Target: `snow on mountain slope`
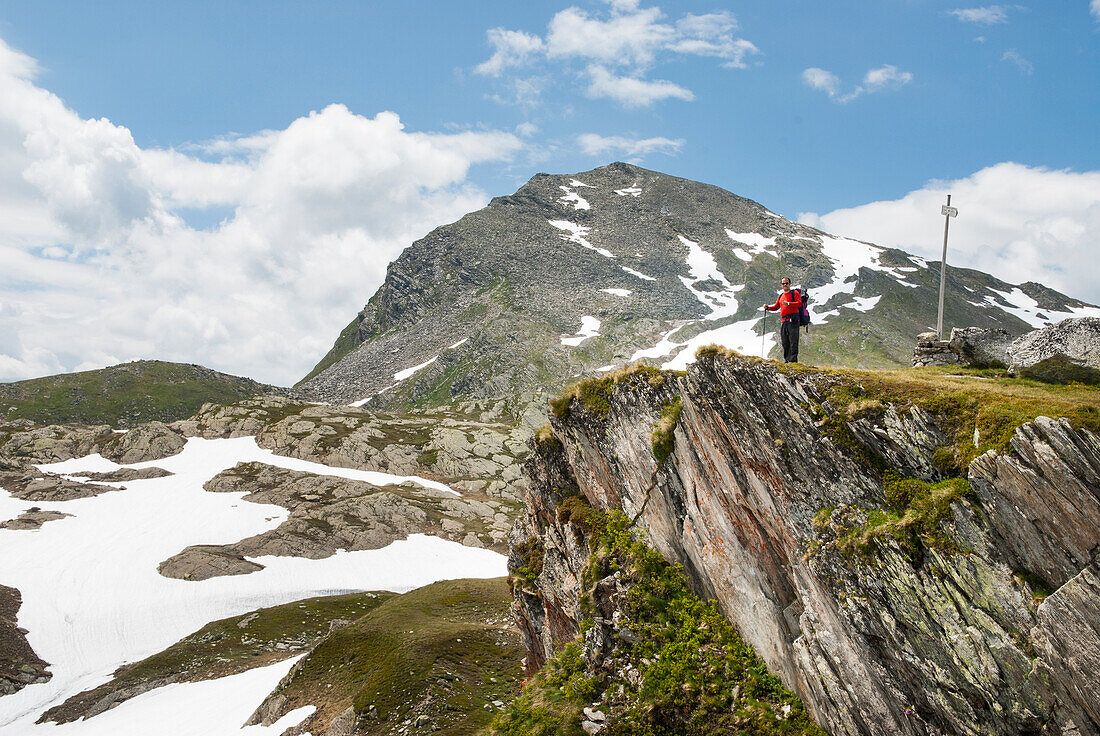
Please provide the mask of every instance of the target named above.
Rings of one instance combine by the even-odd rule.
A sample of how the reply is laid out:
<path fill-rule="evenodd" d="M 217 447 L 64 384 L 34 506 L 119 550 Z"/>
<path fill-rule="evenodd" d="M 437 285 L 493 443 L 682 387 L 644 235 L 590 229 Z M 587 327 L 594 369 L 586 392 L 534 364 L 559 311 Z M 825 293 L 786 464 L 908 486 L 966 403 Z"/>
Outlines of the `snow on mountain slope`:
<path fill-rule="evenodd" d="M 62 724 L 20 725 L 17 732 L 47 736 L 127 736 L 131 734 L 154 734 L 162 736 L 280 736 L 286 729 L 300 724 L 315 709 L 311 706 L 296 709 L 269 726 L 255 725 L 240 728 L 258 705 L 279 683 L 301 656 L 230 676 L 206 681 L 170 684 L 135 697 L 91 719 Z"/>
<path fill-rule="evenodd" d="M 157 564 L 192 544 L 226 544 L 277 527 L 289 514 L 284 508 L 242 501 L 242 494 L 205 492 L 202 485 L 217 473 L 240 462 L 262 462 L 283 467 L 364 480 L 377 484 L 415 482 L 438 489 L 447 486 L 421 479 L 326 466 L 276 455 L 259 448 L 252 437 L 220 440 L 190 439 L 179 455 L 128 467 L 158 466 L 175 474 L 168 477 L 127 482 L 124 490 L 66 502 L 22 502 L 0 491 L 0 511 L 10 519 L 33 505 L 73 515 L 31 531 L 0 530 L 0 580 L 20 590 L 24 601 L 18 618 L 36 652 L 51 665 L 52 680 L 0 699 L 0 728 L 6 733 L 26 733 L 42 711 L 74 694 L 105 682 L 119 665 L 141 659 L 163 649 L 212 620 L 312 596 L 376 589 L 406 591 L 438 580 L 468 577 L 496 577 L 507 573 L 503 555 L 417 534 L 378 550 L 340 553 L 320 561 L 287 557 L 257 558 L 266 568 L 251 574 L 193 582 L 165 578 L 157 573 Z M 41 468 L 70 475 L 119 467 L 97 455 Z"/>

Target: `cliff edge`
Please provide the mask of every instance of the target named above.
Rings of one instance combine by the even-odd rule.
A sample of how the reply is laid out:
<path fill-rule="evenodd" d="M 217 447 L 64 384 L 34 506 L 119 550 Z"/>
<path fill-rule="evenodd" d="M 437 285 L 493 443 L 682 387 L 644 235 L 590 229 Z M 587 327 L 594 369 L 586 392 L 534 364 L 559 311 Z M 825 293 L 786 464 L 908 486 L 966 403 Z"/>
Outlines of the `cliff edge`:
<path fill-rule="evenodd" d="M 582 632 L 588 670 L 600 670 L 600 651 L 629 645 L 631 634 L 615 624 L 620 618 L 599 597 L 609 583 L 584 574 L 598 536 L 577 508 L 590 506 L 594 515 L 621 509 L 650 545 L 682 570 L 696 595 L 717 601 L 720 611 L 830 734 L 1100 734 L 1100 393 L 1084 387 L 1056 388 L 974 372 L 956 377 L 941 369 L 880 372 L 830 371 L 775 364 L 706 347 L 686 374 L 638 367 L 578 385 L 551 404 L 551 426 L 542 432 L 528 466 L 527 513 L 512 532 L 514 607 L 533 673 Z"/>

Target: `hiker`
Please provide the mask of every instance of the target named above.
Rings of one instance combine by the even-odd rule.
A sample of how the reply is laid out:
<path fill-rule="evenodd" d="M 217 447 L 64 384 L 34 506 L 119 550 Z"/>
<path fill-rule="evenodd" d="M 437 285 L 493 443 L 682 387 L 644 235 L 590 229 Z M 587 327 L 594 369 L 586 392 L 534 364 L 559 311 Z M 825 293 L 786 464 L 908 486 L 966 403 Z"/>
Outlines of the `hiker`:
<path fill-rule="evenodd" d="M 781 327 L 780 333 L 785 363 L 798 362 L 798 352 L 800 317 L 802 303 L 800 291 L 791 289 L 790 278 L 784 277 L 781 281 L 782 292 L 773 305 L 763 305 L 763 309 L 770 311 L 780 310 Z"/>

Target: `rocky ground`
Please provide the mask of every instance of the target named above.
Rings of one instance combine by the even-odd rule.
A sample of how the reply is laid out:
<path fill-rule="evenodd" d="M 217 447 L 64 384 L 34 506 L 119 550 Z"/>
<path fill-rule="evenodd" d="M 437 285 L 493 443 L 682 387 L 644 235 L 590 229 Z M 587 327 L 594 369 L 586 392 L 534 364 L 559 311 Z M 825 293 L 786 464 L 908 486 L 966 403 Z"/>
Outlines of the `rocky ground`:
<path fill-rule="evenodd" d="M 158 570 L 165 576 L 197 581 L 221 575 L 247 574 L 264 567 L 244 558 L 271 555 L 316 559 L 330 556 L 340 549 L 351 551 L 377 549 L 416 533 L 436 535 L 470 546 L 492 548 L 506 553 L 506 537 L 520 504 L 471 492 L 460 498 L 452 494 L 414 484 L 381 487 L 359 481 L 307 473 L 255 463 L 243 463 L 214 477 L 203 487 L 210 492 L 248 493 L 243 500 L 282 506 L 291 512 L 290 517 L 274 530 L 227 545 L 190 547 L 162 563 Z"/>
<path fill-rule="evenodd" d="M 53 676 L 47 669 L 49 665 L 36 655 L 26 640 L 26 631 L 17 625 L 17 613 L 22 601 L 18 590 L 0 584 L 0 696 L 13 693 L 31 684 L 46 682 Z"/>

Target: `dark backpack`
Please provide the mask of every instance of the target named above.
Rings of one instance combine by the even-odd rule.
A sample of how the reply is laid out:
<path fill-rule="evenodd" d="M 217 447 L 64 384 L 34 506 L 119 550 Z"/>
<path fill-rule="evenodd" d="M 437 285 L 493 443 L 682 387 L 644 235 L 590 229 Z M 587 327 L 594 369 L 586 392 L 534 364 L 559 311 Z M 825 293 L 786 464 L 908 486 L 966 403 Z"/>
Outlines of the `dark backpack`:
<path fill-rule="evenodd" d="M 800 294 L 801 304 L 799 315 L 799 326 L 809 327 L 811 321 L 809 312 L 807 307 L 809 299 L 807 291 L 801 287 L 795 290 Z"/>

